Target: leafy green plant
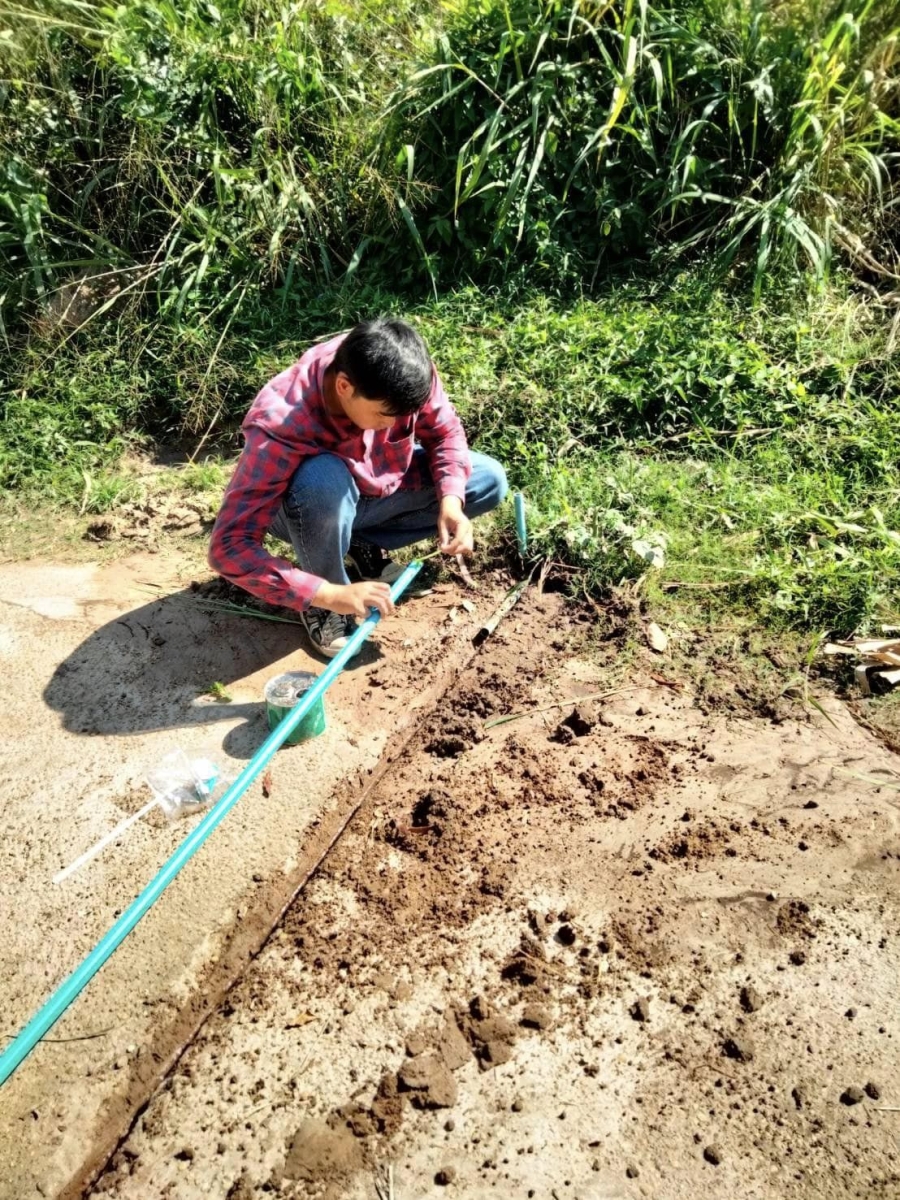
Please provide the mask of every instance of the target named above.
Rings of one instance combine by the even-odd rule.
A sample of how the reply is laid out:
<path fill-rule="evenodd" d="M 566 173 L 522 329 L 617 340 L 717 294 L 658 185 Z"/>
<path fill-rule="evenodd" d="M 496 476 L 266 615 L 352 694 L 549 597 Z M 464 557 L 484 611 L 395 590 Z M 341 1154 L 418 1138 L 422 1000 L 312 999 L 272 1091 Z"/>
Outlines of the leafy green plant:
<path fill-rule="evenodd" d="M 669 255 L 711 248 L 725 265 L 749 257 L 759 292 L 768 271 L 805 265 L 820 280 L 827 274 L 835 244 L 852 257 L 875 253 L 890 220 L 891 168 L 900 144 L 892 70 L 897 57 L 897 4 L 892 25 L 874 20 L 872 3 L 862 4 L 857 15 L 843 10 L 821 31 L 814 9 L 796 6 L 786 14 L 732 0 L 647 6 L 628 0 L 486 0 L 462 6 L 438 43 L 437 60 L 401 81 L 385 146 L 400 137 L 414 145 L 420 171 L 438 186 L 418 215 L 426 246 L 500 274 L 521 260 L 531 276 L 595 278 L 602 263 L 658 253 Z"/>

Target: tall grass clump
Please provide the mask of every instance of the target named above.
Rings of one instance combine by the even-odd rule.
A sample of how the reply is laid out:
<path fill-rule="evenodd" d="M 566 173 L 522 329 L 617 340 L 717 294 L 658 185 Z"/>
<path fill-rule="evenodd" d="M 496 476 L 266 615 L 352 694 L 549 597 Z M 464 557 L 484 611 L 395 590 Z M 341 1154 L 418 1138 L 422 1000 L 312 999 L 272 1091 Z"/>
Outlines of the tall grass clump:
<path fill-rule="evenodd" d="M 497 276 L 515 269 L 553 281 L 561 275 L 591 280 L 605 264 L 712 251 L 722 265 L 749 262 L 757 288 L 780 268 L 825 277 L 835 248 L 874 270 L 897 228 L 892 182 L 900 141 L 897 71 L 900 6 L 895 2 L 836 7 L 825 16 L 817 5 L 774 6 L 742 0 L 680 0 L 651 7 L 632 0 L 483 0 L 460 6 L 438 42 L 435 61 L 404 80 L 394 97 L 392 139 L 409 139 L 420 174 L 438 187 L 416 217 L 431 254 Z"/>
<path fill-rule="evenodd" d="M 372 0 L 363 11 L 346 0 L 295 0 L 276 9 L 257 0 L 143 0 L 110 8 L 87 0 L 28 0 L 8 12 L 0 48 L 0 337 L 82 328 L 95 314 L 118 316 L 138 305 L 160 322 L 206 321 L 221 331 L 254 289 L 288 292 L 301 280 L 328 285 L 364 271 L 399 284 L 515 276 L 589 286 L 607 266 L 702 253 L 752 268 L 758 289 L 782 267 L 825 276 L 836 246 L 852 264 L 877 276 L 896 236 L 900 0 L 865 0 L 831 11 L 806 3 L 772 6 L 757 0 L 665 0 L 656 7 L 630 0 L 464 0 L 434 8 L 419 0 Z"/>
<path fill-rule="evenodd" d="M 228 320 L 255 287 L 291 288 L 296 279 L 310 277 L 325 283 L 351 270 L 362 238 L 387 238 L 395 220 L 395 174 L 389 166 L 376 169 L 369 152 L 382 96 L 396 77 L 396 58 L 406 56 L 418 37 L 415 14 L 375 1 L 368 21 L 352 5 L 322 0 L 271 7 L 255 0 L 143 0 L 110 8 L 74 0 L 58 0 L 46 6 L 16 11 L 10 37 L 0 44 L 0 230 L 0 313 L 8 336 L 21 320 L 40 313 L 39 329 L 80 327 L 99 311 L 120 315 L 129 302 L 138 302 L 160 322 Z"/>

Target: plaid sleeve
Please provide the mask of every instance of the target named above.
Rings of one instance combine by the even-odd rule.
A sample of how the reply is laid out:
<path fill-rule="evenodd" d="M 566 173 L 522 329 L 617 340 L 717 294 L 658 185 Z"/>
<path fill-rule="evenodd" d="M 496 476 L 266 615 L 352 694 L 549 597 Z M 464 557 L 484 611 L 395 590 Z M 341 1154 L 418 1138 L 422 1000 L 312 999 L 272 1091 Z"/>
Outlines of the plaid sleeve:
<path fill-rule="evenodd" d="M 464 502 L 467 482 L 472 470 L 467 441 L 462 424 L 443 388 L 440 378 L 435 369 L 430 397 L 416 416 L 415 435 L 427 453 L 438 497 L 455 496 Z"/>
<path fill-rule="evenodd" d="M 224 496 L 223 503 L 213 529 L 208 559 L 210 566 L 228 580 L 268 603 L 298 609 L 307 609 L 323 580 L 319 577 L 298 569 L 285 559 L 272 556 L 263 547 L 263 540 L 277 512 L 285 490 L 303 456 L 254 426 L 245 424 L 245 446 Z"/>

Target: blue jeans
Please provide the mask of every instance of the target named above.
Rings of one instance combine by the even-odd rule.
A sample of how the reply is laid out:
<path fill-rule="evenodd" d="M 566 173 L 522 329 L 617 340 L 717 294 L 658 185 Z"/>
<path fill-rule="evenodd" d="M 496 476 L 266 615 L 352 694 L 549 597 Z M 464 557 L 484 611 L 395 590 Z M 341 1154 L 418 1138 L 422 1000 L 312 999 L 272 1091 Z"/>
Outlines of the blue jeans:
<path fill-rule="evenodd" d="M 394 550 L 436 536 L 440 504 L 434 488 L 399 488 L 392 496 L 364 497 L 344 461 L 325 452 L 305 459 L 291 479 L 281 507 L 269 532 L 293 546 L 300 568 L 336 584 L 350 583 L 343 563 L 352 537 L 373 543 L 385 550 Z M 489 456 L 471 452 L 472 473 L 467 483 L 464 510 L 470 520 L 497 507 L 506 495 L 508 485 L 503 467 Z M 425 450 L 416 447 L 415 454 L 424 456 Z"/>

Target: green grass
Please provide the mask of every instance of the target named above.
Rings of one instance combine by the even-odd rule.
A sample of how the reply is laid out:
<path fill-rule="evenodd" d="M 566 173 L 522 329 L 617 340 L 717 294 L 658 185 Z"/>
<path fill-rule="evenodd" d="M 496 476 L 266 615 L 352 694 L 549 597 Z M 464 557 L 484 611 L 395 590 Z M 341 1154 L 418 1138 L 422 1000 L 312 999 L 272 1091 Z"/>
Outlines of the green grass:
<path fill-rule="evenodd" d="M 554 289 L 591 287 L 612 264 L 693 262 L 700 252 L 752 279 L 756 293 L 810 276 L 822 282 L 836 259 L 877 278 L 889 267 L 896 231 L 895 171 L 900 142 L 896 89 L 900 0 L 772 5 L 760 0 L 668 0 L 654 7 L 628 0 L 461 0 L 438 6 L 421 1 L 290 0 L 275 10 L 257 0 L 147 0 L 114 6 L 47 0 L 41 5 L 6 5 L 6 29 L 0 28 L 0 344 L 14 352 L 32 329 L 73 332 L 129 309 L 153 327 L 216 326 L 219 335 L 247 315 L 256 289 L 388 277 L 397 285 L 524 280 Z"/>
<path fill-rule="evenodd" d="M 470 292 L 423 308 L 416 314 L 438 361 L 449 374 L 475 440 L 509 463 L 512 481 L 528 495 L 533 540 L 542 551 L 581 568 L 584 586 L 602 588 L 647 572 L 650 592 L 661 602 L 665 583 L 710 584 L 709 596 L 771 627 L 852 630 L 889 611 L 900 577 L 900 493 L 893 466 L 899 448 L 891 410 L 897 356 L 888 356 L 878 316 L 850 297 L 833 292 L 789 313 L 764 311 L 688 276 L 662 287 L 630 285 L 611 289 L 605 298 L 556 307 L 543 298 L 491 303 Z M 661 571 L 647 563 L 664 560 Z"/>
<path fill-rule="evenodd" d="M 897 618 L 900 577 L 896 323 L 891 331 L 898 207 L 900 0 L 824 6 L 811 0 L 674 0 L 651 7 L 628 0 L 460 0 L 434 7 L 421 0 L 288 0 L 276 13 L 258 0 L 147 0 L 113 7 L 52 0 L 10 7 L 0 27 L 0 522 L 4 554 L 53 554 L 56 531 L 70 552 L 88 519 L 169 490 L 215 509 L 239 443 L 238 424 L 260 386 L 317 340 L 376 312 L 394 311 L 418 323 L 477 447 L 497 455 L 527 498 L 533 552 L 564 564 L 571 587 L 601 594 L 625 583 L 677 630 L 727 628 L 717 641 L 725 668 L 776 638 L 802 652 L 826 628 L 847 633 Z M 494 549 L 514 555 L 511 516 L 482 525 Z M 158 448 L 178 468 L 147 468 Z"/>
<path fill-rule="evenodd" d="M 506 463 L 513 486 L 526 492 L 533 549 L 578 569 L 574 584 L 598 592 L 645 575 L 644 592 L 661 611 L 729 611 L 770 630 L 852 631 L 890 614 L 900 576 L 900 490 L 894 478 L 899 447 L 891 403 L 897 366 L 879 310 L 837 287 L 783 309 L 757 307 L 696 271 L 653 282 L 619 282 L 597 296 L 565 302 L 511 287 L 487 292 L 472 288 L 417 302 L 382 289 L 350 289 L 257 299 L 224 339 L 209 327 L 184 328 L 168 346 L 161 330 L 118 324 L 118 337 L 72 344 L 62 372 L 49 371 L 39 343 L 32 342 L 0 442 L 8 481 L 28 495 L 87 514 L 105 511 L 155 486 L 203 495 L 213 512 L 238 441 L 237 427 L 260 384 L 298 356 L 311 340 L 377 311 L 398 311 L 419 325 L 476 446 Z M 124 448 L 174 441 L 195 461 L 167 473 L 159 484 L 128 468 Z M 112 417 L 123 406 L 142 433 L 125 437 Z M 141 343 L 151 347 L 138 371 L 131 356 Z M 511 520 L 494 535 L 512 550 Z"/>

